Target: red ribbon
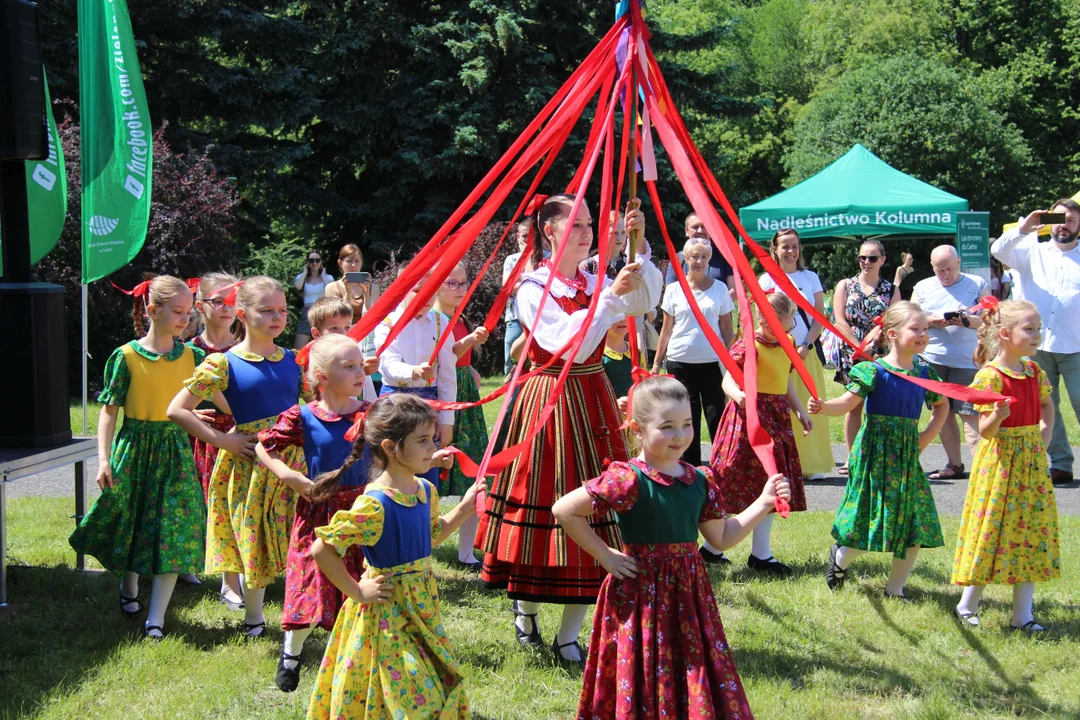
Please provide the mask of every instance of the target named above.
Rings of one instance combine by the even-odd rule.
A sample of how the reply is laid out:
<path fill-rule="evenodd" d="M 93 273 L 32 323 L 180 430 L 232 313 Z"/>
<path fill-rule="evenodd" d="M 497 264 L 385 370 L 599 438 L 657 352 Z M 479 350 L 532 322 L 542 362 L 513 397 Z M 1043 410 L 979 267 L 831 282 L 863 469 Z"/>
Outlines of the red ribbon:
<path fill-rule="evenodd" d="M 187 285 L 193 294 L 196 293 L 201 283 L 201 278 L 197 277 L 193 278 L 190 278 L 185 281 Z"/>
<path fill-rule="evenodd" d="M 134 297 L 147 297 L 153 278 L 139 283 L 130 291 L 119 286 L 114 282 L 110 281 L 113 287 L 119 290 L 126 295 Z"/>
<path fill-rule="evenodd" d="M 311 340 L 295 354 L 295 363 L 301 367 L 306 369 L 310 358 L 310 352 L 315 340 Z"/>
<path fill-rule="evenodd" d="M 647 379 L 655 377 L 674 377 L 669 374 L 655 374 L 639 366 L 632 367 L 631 374 L 634 381 L 629 390 L 627 396 L 627 407 L 626 416 L 622 424 L 619 429 L 624 430 L 628 428 L 632 415 L 633 397 L 634 391 L 638 384 Z M 632 358 L 633 364 L 636 358 Z"/>
<path fill-rule="evenodd" d="M 366 413 L 367 412 L 360 412 L 357 415 L 352 426 L 344 433 L 344 439 L 350 442 L 356 442 L 357 438 L 362 438 Z"/>

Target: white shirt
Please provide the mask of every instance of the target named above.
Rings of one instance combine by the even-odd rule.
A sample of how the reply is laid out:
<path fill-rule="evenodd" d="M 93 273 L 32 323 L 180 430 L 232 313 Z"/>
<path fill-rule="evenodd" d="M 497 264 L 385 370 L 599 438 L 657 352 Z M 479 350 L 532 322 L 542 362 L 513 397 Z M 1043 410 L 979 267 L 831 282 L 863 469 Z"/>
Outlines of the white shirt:
<path fill-rule="evenodd" d="M 993 257 L 1011 267 L 1013 279 L 1013 297 L 1031 302 L 1036 306 L 1043 324 L 1042 338 L 1039 349 L 1048 352 L 1067 354 L 1080 353 L 1080 322 L 1077 317 L 1080 312 L 1080 245 L 1064 252 L 1056 249 L 1054 240 L 1038 244 L 1036 232 L 1022 237 L 1018 226 L 1004 232 L 991 246 Z"/>
<path fill-rule="evenodd" d="M 684 363 L 715 363 L 720 359 L 712 348 L 692 311 L 681 286 L 677 282 L 666 285 L 660 309 L 673 318 L 673 330 L 667 346 L 667 360 Z M 720 317 L 731 313 L 734 309 L 727 286 L 722 281 L 714 279 L 706 292 L 691 288 L 695 299 L 708 324 L 717 332 Z"/>
<path fill-rule="evenodd" d="M 792 273 L 785 273 L 789 279 L 809 303 L 816 304 L 815 294 L 823 291 L 823 287 L 817 273 L 806 268 Z M 795 323 L 790 333 L 796 346 L 804 345 L 807 341 L 809 329 L 802 316 L 801 308 L 797 308 L 795 316 Z M 762 289 L 780 291 L 773 278 L 766 273 L 759 276 L 759 284 Z M 807 314 L 808 320 L 811 315 Z"/>
<path fill-rule="evenodd" d="M 504 262 L 502 273 L 502 281 L 504 286 L 522 254 L 520 251 L 509 255 Z M 516 312 L 515 305 L 512 298 L 507 303 L 504 318 L 507 323 L 518 319 Z"/>
<path fill-rule="evenodd" d="M 546 265 L 534 271 L 523 275 L 515 300 L 517 314 L 524 328 L 532 332 L 535 342 L 546 351 L 554 353 L 564 347 L 573 338 L 581 334 L 588 307 L 568 314 L 550 297 L 544 304 L 543 313 L 538 316 L 539 307 L 550 272 Z M 642 315 L 655 308 L 662 286 L 662 277 L 655 265 L 646 258 L 641 263 L 642 285 L 636 290 L 620 297 L 610 290 L 611 280 L 601 274 L 602 288 L 592 323 L 584 330 L 585 338 L 572 361 L 579 364 L 586 361 L 604 340 L 611 325 L 629 315 Z M 554 297 L 573 297 L 577 291 L 565 285 L 556 278 L 552 283 L 551 292 Z M 596 290 L 598 276 L 579 269 L 586 282 L 586 291 L 589 295 Z"/>
<path fill-rule="evenodd" d="M 980 297 L 986 294 L 987 284 L 981 277 L 961 272 L 956 282 L 945 288 L 937 277 L 933 276 L 920 281 L 913 287 L 912 298 L 925 313 L 940 315 L 961 310 L 967 310 L 978 303 Z M 949 325 L 944 328 L 929 328 L 929 340 L 921 356 L 929 362 L 953 368 L 975 369 L 973 357 L 978 341 L 978 331 L 974 328 Z"/>
<path fill-rule="evenodd" d="M 303 305 L 308 306 L 312 305 L 324 296 L 326 286 L 334 280 L 332 276 L 323 271 L 321 282 L 311 283 L 306 278 L 307 272 L 306 270 L 297 275 L 294 282 L 300 282 L 302 278 L 305 280 L 303 288 Z"/>
<path fill-rule="evenodd" d="M 452 348 L 453 338 L 449 338 L 439 351 L 435 365 L 435 379 L 432 383 L 422 380 L 413 380 L 412 369 L 428 361 L 441 334 L 446 328 L 445 317 L 433 309 L 425 314 L 407 323 L 399 334 L 380 356 L 380 370 L 382 382 L 393 387 L 429 387 L 434 383 L 439 401 L 452 402 L 457 401 L 456 358 Z M 381 348 L 404 309 L 400 306 L 375 328 L 375 344 Z M 454 410 L 441 410 L 439 414 L 441 424 L 454 425 Z"/>

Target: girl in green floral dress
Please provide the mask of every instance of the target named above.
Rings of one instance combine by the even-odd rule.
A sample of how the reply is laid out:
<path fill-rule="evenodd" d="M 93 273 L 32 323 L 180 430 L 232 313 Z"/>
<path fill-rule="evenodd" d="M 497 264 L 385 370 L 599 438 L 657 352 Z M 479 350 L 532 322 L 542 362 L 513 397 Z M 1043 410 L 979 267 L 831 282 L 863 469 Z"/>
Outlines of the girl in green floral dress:
<path fill-rule="evenodd" d="M 70 538 L 72 548 L 95 557 L 107 570 L 121 576 L 120 610 L 131 617 L 142 610 L 138 597 L 138 575 L 149 574 L 154 576 L 145 636 L 160 640 L 167 606 L 179 575 L 203 571 L 206 509 L 187 434 L 166 417 L 167 406 L 202 359 L 202 351 L 175 340 L 187 326 L 193 302 L 192 292 L 183 281 L 168 275 L 140 284 L 134 291 L 136 329 L 141 327 L 143 312 L 150 318 L 148 334 L 115 350 L 107 362 L 98 431 L 99 463 L 97 482 L 103 492 Z M 123 425 L 113 439 L 120 407 L 124 409 Z"/>
<path fill-rule="evenodd" d="M 832 535 L 838 541 L 831 547 L 825 576 L 830 590 L 842 586 L 846 570 L 855 557 L 867 551 L 892 553 L 894 557 L 885 595 L 903 598 L 903 590 L 921 547 L 941 547 L 943 540 L 933 495 L 919 462 L 920 453 L 938 433 L 948 414 L 948 405 L 942 397 L 900 377 L 904 375 L 938 380 L 933 370 L 914 357 L 926 347 L 928 322 L 918 305 L 903 300 L 890 306 L 883 316 L 882 333 L 890 347 L 888 354 L 878 362 L 860 362 L 852 368 L 846 394 L 824 403 L 812 398 L 807 405 L 811 412 L 839 416 L 857 408 L 865 400 L 866 414 L 852 448 L 846 492 L 836 514 Z M 924 401 L 932 405 L 932 418 L 926 430 L 919 432 L 918 423 Z"/>

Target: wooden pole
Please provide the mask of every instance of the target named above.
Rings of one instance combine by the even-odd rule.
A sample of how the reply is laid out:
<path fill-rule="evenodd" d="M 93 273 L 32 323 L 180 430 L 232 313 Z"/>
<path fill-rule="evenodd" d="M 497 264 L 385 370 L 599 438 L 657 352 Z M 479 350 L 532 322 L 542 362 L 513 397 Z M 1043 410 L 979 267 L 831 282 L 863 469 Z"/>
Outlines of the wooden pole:
<path fill-rule="evenodd" d="M 638 98 L 635 67 L 633 32 L 629 37 L 630 48 L 628 46 L 627 61 L 632 63 L 629 75 L 628 96 L 628 111 L 631 112 L 628 171 L 628 193 L 631 203 L 637 196 L 637 153 L 636 140 L 638 121 L 638 113 L 637 102 Z M 637 239 L 636 234 L 628 234 L 627 263 L 635 263 Z"/>

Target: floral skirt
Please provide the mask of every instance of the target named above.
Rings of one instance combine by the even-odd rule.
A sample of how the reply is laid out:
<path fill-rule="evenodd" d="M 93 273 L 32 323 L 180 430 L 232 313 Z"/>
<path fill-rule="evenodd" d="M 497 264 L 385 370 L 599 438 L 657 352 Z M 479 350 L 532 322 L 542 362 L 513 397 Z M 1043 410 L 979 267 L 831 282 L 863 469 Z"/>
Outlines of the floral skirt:
<path fill-rule="evenodd" d="M 1045 581 L 1060 577 L 1060 556 L 1055 491 L 1048 479 L 1047 457 L 1038 425 L 1000 428 L 996 438 L 980 440 L 973 462 L 956 549 L 952 582 L 961 585 L 1011 584 Z"/>
<path fill-rule="evenodd" d="M 243 573 L 246 587 L 261 588 L 269 585 L 286 569 L 291 526 L 296 504 L 296 493 L 255 459 L 237 457 L 226 451 L 220 451 L 210 486 L 206 544 L 206 571 L 211 573 L 230 572 Z M 273 417 L 236 426 L 232 432 L 253 434 L 273 426 L 277 419 Z M 304 463 L 303 448 L 292 446 L 282 449 L 281 459 L 293 469 Z"/>
<path fill-rule="evenodd" d="M 623 549 L 638 562 L 638 577 L 620 581 L 609 576 L 604 582 L 597 603 L 578 713 L 579 720 L 651 720 L 663 718 L 715 718 L 746 719 L 752 716 L 720 618 L 712 588 L 696 543 L 651 545 L 628 545 Z"/>
<path fill-rule="evenodd" d="M 944 544 L 935 503 L 928 480 L 919 463 L 918 419 L 877 415 L 867 415 L 855 439 L 849 461 L 849 474 L 844 496 L 836 512 L 832 535 L 840 545 L 867 551 L 892 552 L 896 558 L 906 558 L 906 549 L 917 546 L 929 548 L 940 547 Z"/>
<path fill-rule="evenodd" d="M 488 436 L 484 412 L 481 406 L 455 411 L 455 424 L 453 434 L 453 445 L 467 454 L 474 462 L 479 463 L 488 444 Z M 474 402 L 480 399 L 480 394 L 469 367 L 457 367 L 457 401 L 462 402 Z M 464 475 L 459 465 L 455 463 L 451 470 L 448 487 L 440 489 L 441 495 L 452 496 L 461 496 L 475 483 L 474 479 Z"/>
<path fill-rule="evenodd" d="M 289 547 L 285 577 L 286 584 L 282 618 L 282 629 L 286 631 L 305 629 L 315 623 L 328 631 L 332 629 L 345 598 L 342 592 L 327 579 L 309 553 L 316 537 L 315 528 L 328 525 L 332 517 L 338 510 L 349 510 L 356 499 L 363 491 L 365 486 L 342 487 L 335 497 L 324 503 L 313 503 L 304 497 L 298 498 Z M 357 581 L 363 573 L 364 559 L 361 546 L 348 547 L 342 558 L 350 575 Z"/>
<path fill-rule="evenodd" d="M 128 572 L 148 575 L 201 572 L 203 568 L 206 509 L 198 482 L 188 437 L 180 427 L 169 421 L 148 421 L 125 418 L 113 444 L 111 459 L 114 487 L 105 489 L 68 540 L 75 550 L 93 556 L 109 571 L 119 575 Z"/>
<path fill-rule="evenodd" d="M 371 574 L 388 576 L 393 586 L 393 595 L 386 603 L 360 604 L 351 599 L 345 601 L 329 638 L 317 676 L 307 715 L 308 720 L 370 719 L 377 720 L 465 719 L 470 717 L 461 673 L 442 623 L 439 599 L 428 556 L 414 562 L 386 569 L 370 568 Z"/>
<path fill-rule="evenodd" d="M 218 453 L 218 448 L 190 435 L 198 479 L 203 491 L 204 501 L 209 503 L 209 489 Z M 212 428 L 220 432 L 227 433 L 235 426 L 232 416 L 216 411 L 210 424 Z"/>
<path fill-rule="evenodd" d="M 768 479 L 766 472 L 751 445 L 747 433 L 745 409 L 730 400 L 725 408 L 714 444 L 710 463 L 719 478 L 726 512 L 730 514 L 742 512 L 756 500 L 763 490 Z M 778 470 L 788 478 L 792 495 L 790 503 L 791 511 L 806 511 L 806 502 L 802 471 L 791 423 L 790 411 L 786 395 L 758 394 L 758 411 L 761 425 L 773 439 L 773 453 Z"/>

